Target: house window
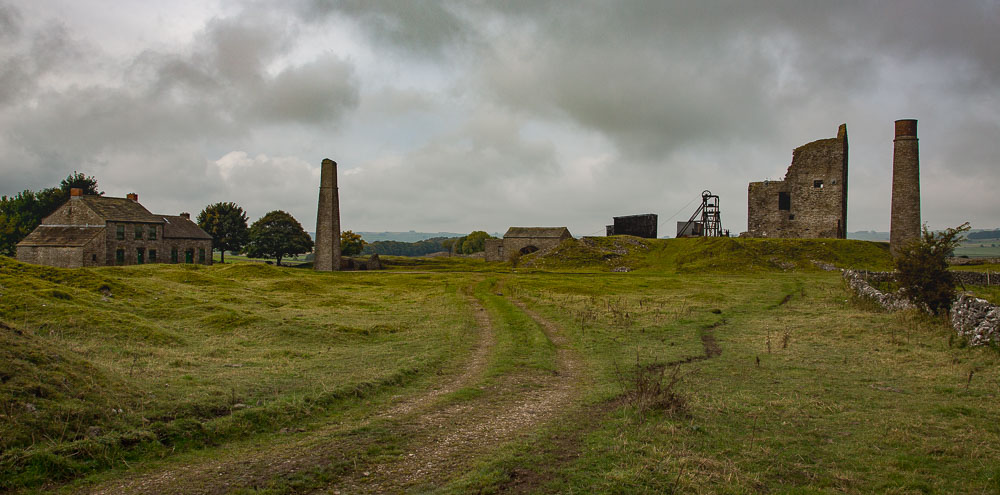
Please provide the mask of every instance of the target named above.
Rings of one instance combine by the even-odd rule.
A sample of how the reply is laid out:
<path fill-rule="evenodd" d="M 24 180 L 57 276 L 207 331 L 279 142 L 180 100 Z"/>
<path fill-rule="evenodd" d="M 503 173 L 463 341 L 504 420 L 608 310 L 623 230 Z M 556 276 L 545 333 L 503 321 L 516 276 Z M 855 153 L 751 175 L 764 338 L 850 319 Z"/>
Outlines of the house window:
<path fill-rule="evenodd" d="M 150 263 L 153 263 L 157 261 L 157 251 L 154 249 L 150 249 L 148 252 L 148 259 Z"/>
<path fill-rule="evenodd" d="M 117 240 L 124 240 L 125 236 L 125 226 L 121 224 L 120 224 L 116 226 L 116 236 Z"/>
<path fill-rule="evenodd" d="M 124 249 L 117 249 L 116 252 L 116 263 L 119 264 L 123 264 L 125 260 L 125 253 Z"/>
<path fill-rule="evenodd" d="M 814 185 L 813 183 L 814 188 L 823 188 L 824 186 L 823 180 L 814 180 Z"/>
<path fill-rule="evenodd" d="M 178 263 L 178 250 L 176 247 L 172 247 L 174 248 L 171 248 L 171 263 Z"/>
<path fill-rule="evenodd" d="M 788 218 L 790 221 L 795 220 L 795 216 L 794 214 L 790 214 Z"/>
<path fill-rule="evenodd" d="M 790 210 L 790 193 L 786 192 L 778 192 L 778 210 Z"/>
<path fill-rule="evenodd" d="M 199 248 L 198 251 L 198 262 L 201 263 L 205 263 L 206 259 L 206 255 L 205 250 L 204 248 Z"/>
<path fill-rule="evenodd" d="M 189 264 L 194 262 L 194 250 L 192 249 L 187 249 L 185 252 L 185 263 Z"/>
<path fill-rule="evenodd" d="M 134 231 L 134 238 L 138 240 L 143 238 L 143 226 L 139 225 L 136 225 Z"/>
<path fill-rule="evenodd" d="M 144 248 L 137 248 L 136 256 L 136 260 L 137 264 L 144 264 L 144 256 L 145 252 Z"/>
<path fill-rule="evenodd" d="M 157 238 L 157 231 L 156 226 L 150 226 L 148 229 L 148 239 L 151 240 L 156 240 Z"/>
<path fill-rule="evenodd" d="M 97 257 L 96 254 L 92 254 L 92 262 L 96 262 L 97 261 Z"/>

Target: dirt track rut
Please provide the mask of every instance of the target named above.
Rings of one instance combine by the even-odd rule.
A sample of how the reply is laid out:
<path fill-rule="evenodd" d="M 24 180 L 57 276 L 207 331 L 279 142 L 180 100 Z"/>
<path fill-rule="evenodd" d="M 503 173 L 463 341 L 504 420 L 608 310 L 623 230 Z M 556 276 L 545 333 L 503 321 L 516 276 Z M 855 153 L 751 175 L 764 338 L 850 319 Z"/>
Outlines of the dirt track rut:
<path fill-rule="evenodd" d="M 539 324 L 556 349 L 556 372 L 548 376 L 506 376 L 493 388 L 474 400 L 440 404 L 438 399 L 480 380 L 493 348 L 495 327 L 484 307 L 474 296 L 466 295 L 474 313 L 479 334 L 476 347 L 460 372 L 423 394 L 410 398 L 402 398 L 384 411 L 360 423 L 349 425 L 331 424 L 310 432 L 308 436 L 277 445 L 269 445 L 237 454 L 226 453 L 215 459 L 130 475 L 94 487 L 89 491 L 96 494 L 147 493 L 223 494 L 242 488 L 267 487 L 278 481 L 322 469 L 343 454 L 350 440 L 343 435 L 347 430 L 380 420 L 396 425 L 407 438 L 408 451 L 399 458 L 368 466 L 357 465 L 345 475 L 315 493 L 398 493 L 415 486 L 434 487 L 453 477 L 477 457 L 532 431 L 539 426 L 558 417 L 576 398 L 583 375 L 581 361 L 568 346 L 565 337 L 557 326 L 519 303 L 514 304 Z"/>

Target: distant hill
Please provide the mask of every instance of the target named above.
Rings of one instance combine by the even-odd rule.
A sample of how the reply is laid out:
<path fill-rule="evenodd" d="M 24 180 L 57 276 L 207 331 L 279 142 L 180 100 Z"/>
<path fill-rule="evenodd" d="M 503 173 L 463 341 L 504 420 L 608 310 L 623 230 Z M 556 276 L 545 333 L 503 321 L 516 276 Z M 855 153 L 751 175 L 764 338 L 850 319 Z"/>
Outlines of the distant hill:
<path fill-rule="evenodd" d="M 889 232 L 867 231 L 848 232 L 848 239 L 876 241 L 887 241 L 891 238 Z M 981 229 L 973 229 L 965 236 L 970 240 L 1000 239 L 1000 229 L 987 230 Z"/>
<path fill-rule="evenodd" d="M 434 238 L 445 238 L 460 237 L 467 234 L 443 232 L 432 233 L 422 232 L 417 232 L 412 230 L 407 232 L 358 232 L 366 242 L 371 243 L 378 241 L 388 241 L 407 242 L 412 243 Z"/>
<path fill-rule="evenodd" d="M 848 232 L 847 237 L 849 239 L 873 241 L 890 241 L 890 236 L 889 232 L 865 231 L 858 231 L 856 232 Z"/>
<path fill-rule="evenodd" d="M 967 237 L 970 240 L 1000 239 L 1000 228 L 995 230 L 990 230 L 974 231 L 968 234 Z"/>

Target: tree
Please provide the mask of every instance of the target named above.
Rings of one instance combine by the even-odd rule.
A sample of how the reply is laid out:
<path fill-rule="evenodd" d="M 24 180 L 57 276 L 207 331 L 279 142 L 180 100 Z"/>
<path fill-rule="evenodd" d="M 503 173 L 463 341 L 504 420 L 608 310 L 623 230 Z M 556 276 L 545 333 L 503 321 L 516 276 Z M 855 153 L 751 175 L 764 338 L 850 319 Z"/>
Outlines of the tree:
<path fill-rule="evenodd" d="M 350 230 L 341 231 L 341 254 L 344 256 L 350 256 L 360 254 L 367 243 L 363 240 L 361 235 L 357 234 Z"/>
<path fill-rule="evenodd" d="M 11 197 L 4 196 L 0 197 L 0 254 L 11 256 L 15 253 L 17 243 L 22 240 L 41 223 L 42 219 L 51 214 L 69 199 L 71 188 L 78 187 L 84 190 L 85 194 L 103 195 L 103 192 L 97 191 L 97 180 L 82 173 L 75 171 L 60 182 L 59 187 L 46 188 L 36 192 L 25 190 Z"/>
<path fill-rule="evenodd" d="M 249 232 L 247 224 L 248 219 L 243 209 L 234 203 L 230 202 L 221 202 L 207 206 L 197 217 L 197 224 L 213 237 L 213 249 L 219 250 L 221 254 L 221 262 L 224 262 L 224 251 L 240 251 L 247 243 L 249 239 Z"/>
<path fill-rule="evenodd" d="M 898 273 L 897 278 L 900 288 L 914 304 L 936 314 L 948 311 L 955 296 L 955 280 L 948 269 L 947 258 L 964 238 L 960 235 L 970 229 L 967 222 L 956 228 L 949 228 L 942 232 L 932 233 L 924 224 L 921 238 L 911 242 L 904 247 L 895 262 Z"/>
<path fill-rule="evenodd" d="M 68 194 L 72 188 L 81 188 L 84 195 L 98 195 L 103 196 L 104 192 L 98 190 L 97 180 L 92 176 L 87 176 L 81 172 L 75 171 L 60 182 L 60 189 L 64 192 Z"/>
<path fill-rule="evenodd" d="M 484 231 L 474 231 L 464 237 L 460 247 L 460 252 L 464 254 L 469 254 L 484 251 L 484 240 L 494 238 Z"/>
<path fill-rule="evenodd" d="M 249 240 L 244 252 L 251 257 L 275 258 L 279 267 L 282 257 L 306 253 L 312 250 L 313 242 L 310 236 L 305 232 L 300 223 L 289 214 L 281 210 L 276 210 L 268 213 L 253 223 L 249 230 Z"/>

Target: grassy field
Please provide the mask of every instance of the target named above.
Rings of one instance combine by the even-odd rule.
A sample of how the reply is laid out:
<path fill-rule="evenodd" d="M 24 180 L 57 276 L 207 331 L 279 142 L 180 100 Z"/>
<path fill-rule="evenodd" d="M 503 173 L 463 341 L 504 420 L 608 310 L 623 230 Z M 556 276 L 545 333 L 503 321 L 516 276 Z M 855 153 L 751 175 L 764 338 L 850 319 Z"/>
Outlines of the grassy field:
<path fill-rule="evenodd" d="M 326 274 L 243 262 L 209 267 L 153 265 L 74 270 L 35 267 L 0 257 L 0 490 L 116 493 L 119 482 L 138 487 L 183 471 L 167 491 L 182 493 L 225 478 L 228 492 L 292 493 L 316 490 L 371 491 L 570 493 L 873 493 L 995 493 L 1000 491 L 1000 355 L 995 348 L 968 348 L 941 321 L 915 313 L 883 313 L 853 301 L 830 265 L 878 270 L 891 266 L 884 245 L 859 241 L 775 241 L 720 239 L 645 240 L 615 238 L 568 244 L 544 257 L 528 256 L 517 267 L 465 258 L 408 259 L 387 257 L 389 271 Z M 412 459 L 435 460 L 431 468 Z"/>

